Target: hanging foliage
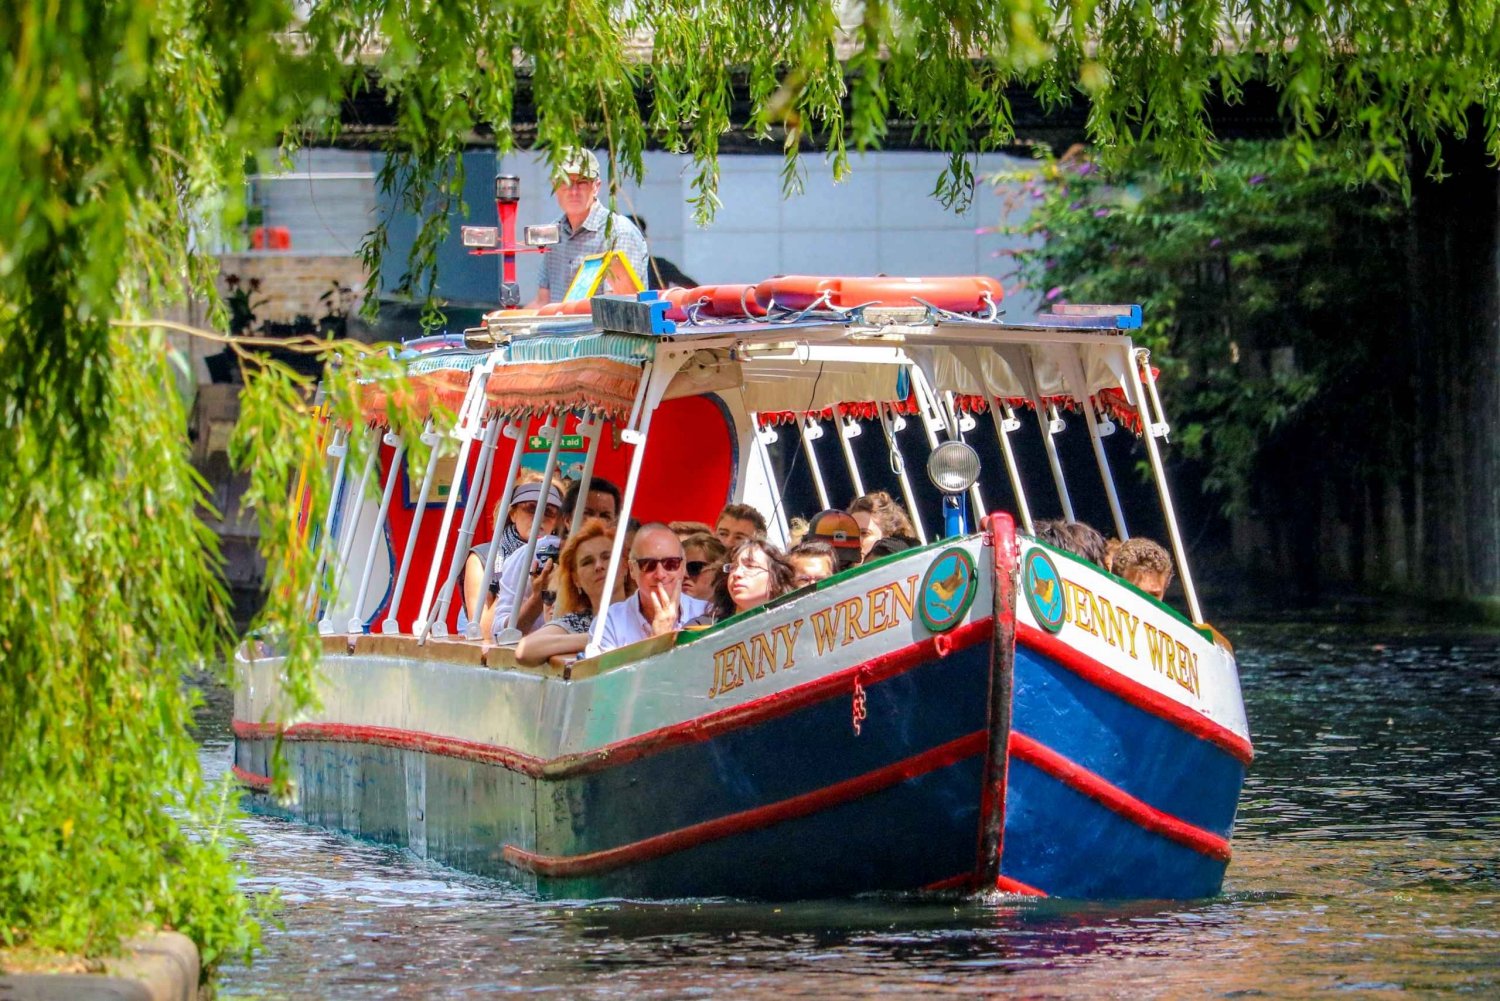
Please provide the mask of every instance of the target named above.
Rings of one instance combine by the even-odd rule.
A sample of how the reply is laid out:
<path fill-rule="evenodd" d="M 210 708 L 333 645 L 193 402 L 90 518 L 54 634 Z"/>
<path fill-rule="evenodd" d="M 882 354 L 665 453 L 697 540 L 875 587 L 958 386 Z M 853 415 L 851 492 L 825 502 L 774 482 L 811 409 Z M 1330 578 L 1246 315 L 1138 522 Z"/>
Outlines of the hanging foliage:
<path fill-rule="evenodd" d="M 192 699 L 179 685 L 185 667 L 224 663 L 230 646 L 214 541 L 195 518 L 205 487 L 190 471 L 161 335 L 144 325 L 189 292 L 212 297 L 215 263 L 201 252 L 242 215 L 245 154 L 268 146 L 337 139 L 343 102 L 377 88 L 396 113 L 380 185 L 423 219 L 403 284 L 422 292 L 463 187 L 458 150 L 477 140 L 513 148 L 512 110 L 524 86 L 538 112 L 534 141 L 555 157 L 573 143 L 607 145 L 616 176 L 639 177 L 648 141 L 692 155 L 697 209 L 707 219 L 716 204 L 718 140 L 739 113 L 751 131 L 784 143 L 787 186 L 796 186 L 803 143 L 823 150 L 836 177 L 848 172 L 847 150 L 878 147 L 888 119 L 909 119 L 922 139 L 952 156 L 934 192 L 960 205 L 971 193 L 971 155 L 1013 140 L 1009 93 L 1030 93 L 1051 104 L 1087 97 L 1089 136 L 1115 158 L 1148 141 L 1174 170 L 1200 175 L 1218 154 L 1205 108 L 1258 80 L 1277 87 L 1304 166 L 1315 138 L 1331 134 L 1369 176 L 1402 179 L 1405 148 L 1466 127 L 1476 105 L 1491 154 L 1500 154 L 1500 21 L 1493 1 L 1094 4 L 1091 0 L 870 0 L 856 5 L 810 0 L 525 0 L 503 4 L 313 0 L 297 22 L 289 0 L 4 0 L 0 12 L 0 339 L 0 733 L 0 940 L 91 951 L 106 949 L 144 922 L 188 929 L 209 960 L 253 948 L 256 931 L 226 855 L 223 799 L 202 787 L 187 727 Z M 260 635 L 291 654 L 287 672 L 305 695 L 315 652 L 305 609 L 315 597 L 327 474 L 304 386 L 289 371 L 267 363 L 250 373 L 236 453 L 253 471 L 271 578 Z M 342 350 L 345 363 L 327 390 L 335 418 L 358 430 L 348 380 L 394 378 L 378 359 Z M 364 248 L 372 275 L 389 268 L 383 222 Z M 287 504 L 301 471 L 310 494 L 306 516 Z"/>
<path fill-rule="evenodd" d="M 1401 327 L 1390 314 L 1404 291 L 1404 204 L 1393 186 L 1354 183 L 1349 163 L 1328 150 L 1309 165 L 1291 143 L 1232 143 L 1206 176 L 1169 168 L 1144 155 L 1125 169 L 1106 174 L 1082 148 L 1005 175 L 1009 232 L 1031 236 L 1029 246 L 1015 253 L 1016 276 L 1045 302 L 1140 302 L 1146 319 L 1141 336 L 1171 384 L 1178 418 L 1173 437 L 1185 456 L 1206 461 L 1205 488 L 1218 495 L 1226 513 L 1245 514 L 1266 445 L 1294 428 L 1315 455 L 1321 448 L 1353 454 L 1338 438 L 1342 419 L 1327 428 L 1309 415 L 1323 413 L 1330 399 L 1372 401 L 1386 397 L 1390 378 L 1379 370 L 1379 332 Z M 1363 420 L 1356 438 L 1368 438 Z"/>

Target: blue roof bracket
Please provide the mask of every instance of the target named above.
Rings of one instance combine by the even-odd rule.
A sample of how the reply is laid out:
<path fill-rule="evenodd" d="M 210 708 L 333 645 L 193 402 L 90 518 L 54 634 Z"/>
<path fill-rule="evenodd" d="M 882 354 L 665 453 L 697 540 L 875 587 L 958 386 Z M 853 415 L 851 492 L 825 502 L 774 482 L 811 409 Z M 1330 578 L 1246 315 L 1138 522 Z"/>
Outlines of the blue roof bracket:
<path fill-rule="evenodd" d="M 665 314 L 672 307 L 669 302 L 660 298 L 656 289 L 632 294 L 613 294 L 595 295 L 590 300 L 592 319 L 595 328 L 603 331 L 656 336 L 675 334 L 676 322 L 667 319 Z"/>
<path fill-rule="evenodd" d="M 1051 306 L 1050 312 L 1037 315 L 1034 321 L 1036 325 L 1051 327 L 1107 329 L 1127 330 L 1140 329 L 1142 325 L 1142 307 L 1138 304 L 1082 305 L 1063 304 Z"/>

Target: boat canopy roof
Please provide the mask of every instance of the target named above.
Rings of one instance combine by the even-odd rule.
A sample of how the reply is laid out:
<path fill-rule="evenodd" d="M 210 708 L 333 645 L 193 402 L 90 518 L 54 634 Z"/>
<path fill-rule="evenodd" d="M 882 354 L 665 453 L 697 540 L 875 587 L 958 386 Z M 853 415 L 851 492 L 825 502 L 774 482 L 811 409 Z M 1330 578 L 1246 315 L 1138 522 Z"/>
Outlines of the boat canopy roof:
<path fill-rule="evenodd" d="M 585 410 L 621 421 L 632 411 L 646 366 L 668 350 L 679 366 L 663 400 L 741 388 L 745 407 L 769 424 L 806 415 L 874 417 L 883 403 L 900 411 L 914 408 L 908 369 L 918 367 L 936 391 L 954 393 L 954 406 L 971 411 L 985 410 L 996 397 L 1012 405 L 1076 407 L 1084 397 L 1139 432 L 1129 368 L 1134 360 L 1130 330 L 1139 325 L 1139 307 L 1089 307 L 1091 314 L 1049 314 L 1032 323 L 1010 324 L 920 310 L 851 311 L 786 320 L 723 320 L 662 324 L 660 333 L 633 333 L 604 329 L 591 317 L 493 317 L 488 327 L 469 332 L 462 348 L 412 352 L 409 371 L 421 411 L 436 401 L 457 411 L 476 366 L 493 366 L 486 384 L 487 409 L 494 415 L 517 416 Z M 365 417 L 373 424 L 385 424 L 386 399 L 373 389 L 365 400 Z"/>

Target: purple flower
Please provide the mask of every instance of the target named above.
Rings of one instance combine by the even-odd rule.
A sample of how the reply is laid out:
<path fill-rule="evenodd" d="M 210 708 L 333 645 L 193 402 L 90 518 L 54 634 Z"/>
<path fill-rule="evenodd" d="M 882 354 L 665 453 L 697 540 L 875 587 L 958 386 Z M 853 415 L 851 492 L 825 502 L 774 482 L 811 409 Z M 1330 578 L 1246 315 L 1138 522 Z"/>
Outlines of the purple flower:
<path fill-rule="evenodd" d="M 1222 244 L 1222 240 L 1216 237 L 1211 240 L 1209 244 L 1209 248 L 1217 248 Z"/>
<path fill-rule="evenodd" d="M 1091 162 L 1083 162 L 1078 168 L 1076 172 L 1079 176 L 1086 176 L 1096 170 L 1096 166 Z"/>
<path fill-rule="evenodd" d="M 1265 182 L 1266 176 L 1262 174 L 1257 174 L 1248 179 L 1248 185 L 1255 186 Z"/>
<path fill-rule="evenodd" d="M 1096 210 L 1093 214 L 1095 218 L 1105 218 L 1110 214 L 1110 210 L 1106 208 L 1101 208 Z"/>
<path fill-rule="evenodd" d="M 1055 300 L 1062 294 L 1063 290 L 1062 286 L 1054 286 L 1045 293 L 1044 299 L 1049 302 Z"/>
<path fill-rule="evenodd" d="M 1069 204 L 1068 209 L 1070 211 L 1076 211 L 1082 208 L 1084 204 L 1083 200 L 1080 199 Z"/>

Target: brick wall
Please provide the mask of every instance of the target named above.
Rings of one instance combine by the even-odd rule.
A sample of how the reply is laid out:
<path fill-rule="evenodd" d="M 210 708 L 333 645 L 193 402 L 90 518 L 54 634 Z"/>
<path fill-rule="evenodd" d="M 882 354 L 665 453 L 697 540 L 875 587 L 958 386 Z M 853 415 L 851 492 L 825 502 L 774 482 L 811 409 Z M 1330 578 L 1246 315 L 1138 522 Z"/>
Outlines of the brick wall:
<path fill-rule="evenodd" d="M 268 251 L 221 255 L 220 295 L 228 296 L 229 288 L 223 279 L 229 275 L 238 275 L 242 284 L 255 277 L 260 280 L 259 292 L 251 296 L 255 309 L 257 321 L 292 322 L 298 314 L 305 314 L 316 320 L 327 312 L 327 305 L 319 299 L 336 282 L 353 290 L 355 298 L 349 309 L 351 313 L 358 309 L 368 274 L 359 258 L 347 256 L 327 256 Z"/>

